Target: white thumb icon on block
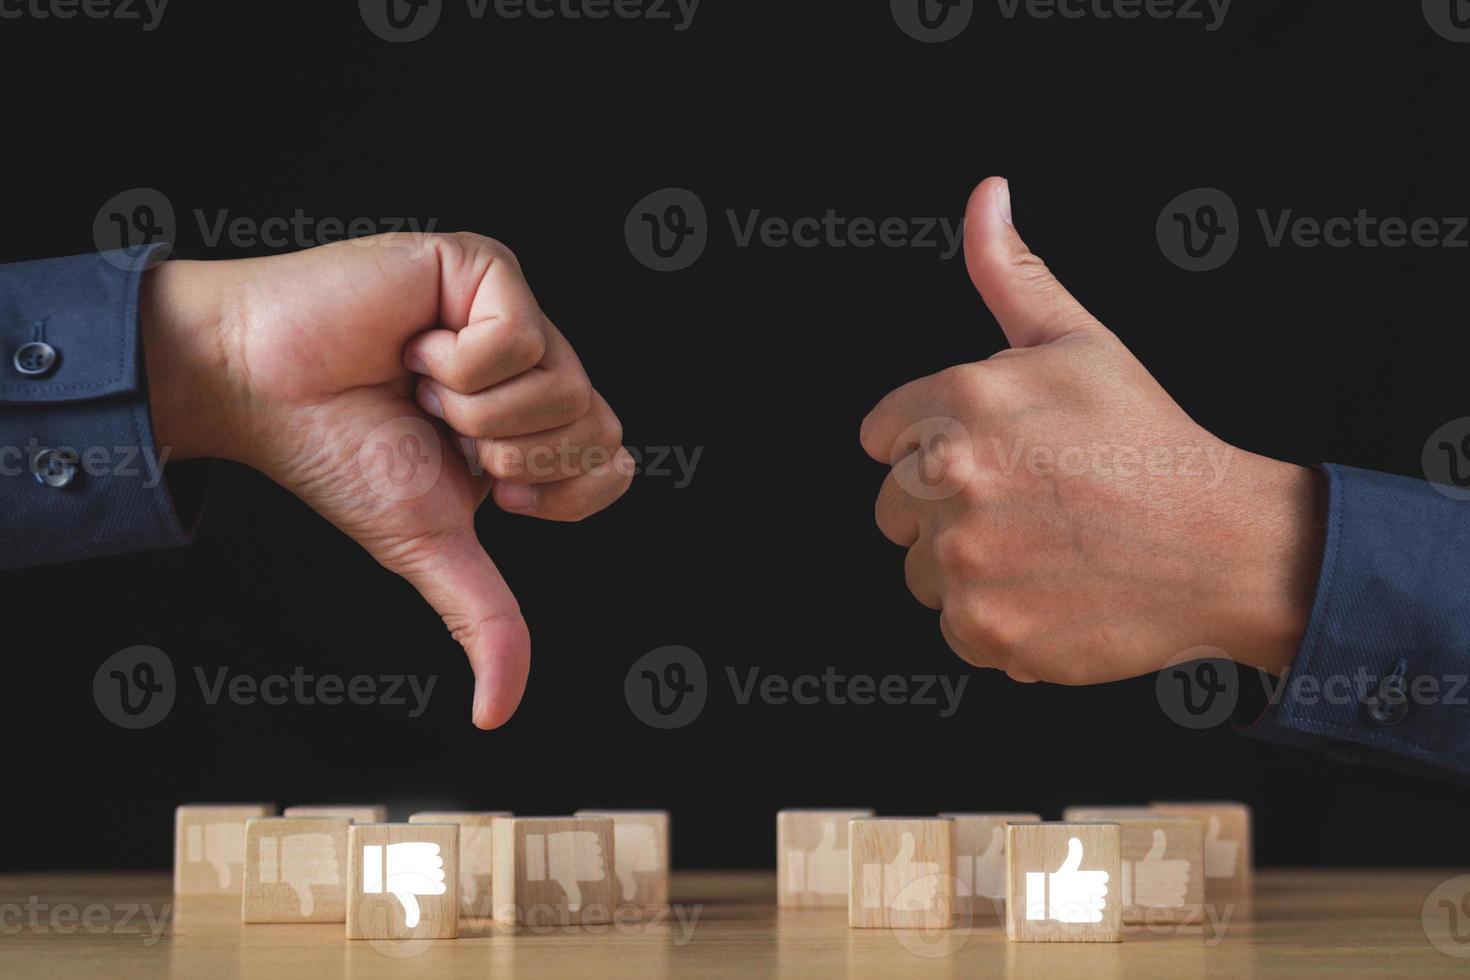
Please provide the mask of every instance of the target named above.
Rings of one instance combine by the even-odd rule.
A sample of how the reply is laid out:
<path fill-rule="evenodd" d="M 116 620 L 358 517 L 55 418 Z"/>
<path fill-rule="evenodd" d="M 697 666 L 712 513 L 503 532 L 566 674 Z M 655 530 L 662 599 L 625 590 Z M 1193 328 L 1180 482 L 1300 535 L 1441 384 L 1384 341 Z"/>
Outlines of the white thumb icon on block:
<path fill-rule="evenodd" d="M 1030 872 L 1026 873 L 1026 920 L 1049 920 L 1066 923 L 1094 923 L 1102 921 L 1106 901 L 1108 872 L 1100 870 L 1081 871 L 1080 867 L 1084 849 L 1079 838 L 1073 837 L 1068 840 L 1067 856 L 1058 870 L 1052 873 Z"/>
<path fill-rule="evenodd" d="M 332 837 L 327 834 L 305 833 L 288 835 L 283 838 L 263 837 L 259 839 L 259 881 L 263 884 L 280 884 L 288 886 L 295 892 L 299 903 L 300 915 L 304 918 L 312 915 L 316 905 L 312 885 L 332 886 L 340 884 L 335 847 Z"/>
<path fill-rule="evenodd" d="M 1150 851 L 1139 862 L 1122 862 L 1122 901 L 1124 905 L 1136 905 L 1142 907 L 1177 907 L 1185 904 L 1190 866 L 1187 860 L 1163 858 L 1167 847 L 1165 830 L 1154 828 Z"/>
<path fill-rule="evenodd" d="M 405 925 L 411 929 L 417 927 L 420 919 L 419 895 L 441 895 L 446 892 L 445 877 L 439 845 L 431 842 L 406 842 L 386 845 L 363 845 L 363 890 L 365 894 L 391 893 L 397 897 L 405 912 Z"/>
<path fill-rule="evenodd" d="M 1218 816 L 1213 816 L 1209 819 L 1204 841 L 1204 873 L 1207 878 L 1224 877 L 1231 877 L 1235 876 L 1239 847 L 1238 841 L 1220 839 L 1221 823 Z"/>
<path fill-rule="evenodd" d="M 527 834 L 524 841 L 527 881 L 553 880 L 561 886 L 566 894 L 568 911 L 575 912 L 580 910 L 582 902 L 580 882 L 592 882 L 604 880 L 606 873 L 598 833 L 590 831 L 562 831 L 547 835 Z"/>

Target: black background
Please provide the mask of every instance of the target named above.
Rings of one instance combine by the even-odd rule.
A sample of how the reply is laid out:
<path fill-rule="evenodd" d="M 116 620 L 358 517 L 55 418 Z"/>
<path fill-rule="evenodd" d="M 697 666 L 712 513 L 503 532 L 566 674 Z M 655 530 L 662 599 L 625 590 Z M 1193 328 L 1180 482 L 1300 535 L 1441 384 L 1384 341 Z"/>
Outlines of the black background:
<path fill-rule="evenodd" d="M 1417 476 L 1423 442 L 1440 423 L 1470 413 L 1464 377 L 1470 304 L 1464 250 L 1266 247 L 1254 210 L 1439 217 L 1470 214 L 1464 110 L 1470 50 L 1435 35 L 1416 3 L 1237 1 L 1217 32 L 1197 22 L 1006 19 L 986 0 L 960 39 L 923 45 L 902 34 L 884 3 L 705 0 L 687 32 L 666 22 L 473 19 L 453 0 L 428 39 L 396 46 L 371 35 L 351 2 L 171 3 L 157 31 L 117 21 L 0 20 L 0 74 L 6 94 L 3 260 L 87 252 L 99 207 L 127 188 L 158 187 L 179 212 L 178 255 L 220 259 L 264 250 L 207 246 L 193 215 L 413 218 L 494 235 L 514 247 L 541 300 L 625 423 L 629 445 L 704 447 L 692 485 L 643 476 L 619 505 L 577 527 L 482 513 L 480 534 L 517 591 L 533 631 L 533 671 L 523 707 L 504 730 L 482 734 L 469 725 L 471 678 L 459 650 L 418 596 L 284 491 L 242 468 L 219 465 L 201 532 L 189 550 L 4 574 L 5 867 L 168 867 L 174 804 L 205 800 L 388 801 L 398 815 L 428 804 L 552 813 L 593 806 L 664 806 L 674 811 L 675 862 L 682 867 L 771 865 L 774 811 L 790 805 L 870 805 L 885 813 L 1026 808 L 1167 798 L 1238 798 L 1255 805 L 1262 864 L 1444 864 L 1468 861 L 1465 789 L 1173 724 L 1159 711 L 1151 678 L 1087 689 L 1021 686 L 958 661 L 903 586 L 901 554 L 875 530 L 870 509 L 883 473 L 857 445 L 860 418 L 891 387 L 945 366 L 990 355 L 1003 341 L 962 268 L 927 249 L 736 248 L 724 214 L 959 217 L 970 187 L 992 172 L 1011 178 L 1018 228 L 1074 292 L 1116 330 L 1194 418 L 1231 443 L 1295 462 L 1331 460 Z M 932 708 L 736 705 L 724 673 L 757 665 L 767 672 L 969 675 L 960 712 L 945 720 Z M 412 720 L 401 707 L 204 705 L 192 670 L 439 675 L 428 713 Z M 691 270 L 660 275 L 635 262 L 623 240 L 624 217 L 640 197 L 668 185 L 695 189 L 711 212 L 711 246 Z M 140 733 L 112 727 L 92 703 L 91 676 L 107 655 L 138 643 L 165 649 L 183 680 L 179 702 L 165 722 Z M 1153 227 L 1166 201 L 1200 185 L 1226 189 L 1246 220 L 1241 249 L 1221 271 L 1191 275 L 1162 256 Z M 696 723 L 673 733 L 644 727 L 624 703 L 623 676 L 641 653 L 670 643 L 698 650 L 712 675 L 710 702 Z"/>

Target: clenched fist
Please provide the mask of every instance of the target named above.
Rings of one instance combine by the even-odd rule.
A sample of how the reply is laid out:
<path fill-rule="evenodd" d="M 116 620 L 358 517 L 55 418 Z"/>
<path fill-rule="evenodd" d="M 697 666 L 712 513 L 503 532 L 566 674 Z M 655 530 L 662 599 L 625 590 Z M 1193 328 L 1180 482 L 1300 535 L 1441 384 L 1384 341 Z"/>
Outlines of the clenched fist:
<path fill-rule="evenodd" d="M 905 568 L 909 588 L 923 604 L 940 611 L 939 628 L 954 651 L 973 665 L 1002 669 L 1015 680 L 1083 684 L 1127 678 L 1159 669 L 1177 654 L 1201 645 L 1221 647 L 1242 662 L 1278 673 L 1292 659 L 1306 625 L 1321 556 L 1321 504 L 1314 472 L 1231 448 L 1193 422 L 1118 339 L 1071 296 L 1024 243 L 1013 226 L 1008 184 L 993 177 L 975 191 L 967 208 L 965 250 L 970 276 L 1010 342 L 1010 350 L 906 384 L 883 399 L 862 424 L 861 443 L 874 459 L 893 465 L 876 502 L 877 523 L 886 536 L 908 550 Z"/>
<path fill-rule="evenodd" d="M 512 253 L 481 235 L 381 235 L 275 257 L 225 262 L 167 262 L 146 275 L 140 303 L 156 438 L 177 459 L 212 455 L 252 466 L 287 488 L 367 549 L 383 565 L 408 579 L 436 609 L 466 652 L 477 680 L 472 717 L 478 727 L 495 728 L 512 715 L 523 693 L 529 666 L 529 634 L 516 600 L 474 532 L 474 512 L 489 494 L 504 511 L 556 520 L 578 520 L 607 506 L 627 489 L 634 469 L 617 418 L 591 385 L 571 346 L 540 310 Z"/>

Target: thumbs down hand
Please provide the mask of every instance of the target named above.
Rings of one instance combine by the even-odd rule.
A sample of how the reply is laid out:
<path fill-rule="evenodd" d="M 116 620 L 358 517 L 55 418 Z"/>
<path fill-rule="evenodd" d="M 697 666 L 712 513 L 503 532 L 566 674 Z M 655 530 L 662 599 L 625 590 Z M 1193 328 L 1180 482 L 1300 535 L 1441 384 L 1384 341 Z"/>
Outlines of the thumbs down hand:
<path fill-rule="evenodd" d="M 405 911 L 405 925 L 411 929 L 418 926 L 421 911 L 416 897 L 442 895 L 446 892 L 445 875 L 439 844 L 428 842 L 405 842 L 386 845 L 363 845 L 363 890 L 365 894 L 392 893 L 398 900 Z"/>

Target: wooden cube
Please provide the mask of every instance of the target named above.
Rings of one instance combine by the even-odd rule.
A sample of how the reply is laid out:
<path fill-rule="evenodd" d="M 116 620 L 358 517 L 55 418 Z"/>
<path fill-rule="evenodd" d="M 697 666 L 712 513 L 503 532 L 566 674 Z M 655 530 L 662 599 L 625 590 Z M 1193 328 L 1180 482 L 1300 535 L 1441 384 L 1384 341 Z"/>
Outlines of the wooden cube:
<path fill-rule="evenodd" d="M 276 813 L 275 804 L 190 804 L 177 807 L 175 823 L 174 888 L 175 895 L 225 895 L 238 897 L 242 895 L 246 823 L 249 819 L 270 816 Z"/>
<path fill-rule="evenodd" d="M 1030 813 L 940 813 L 940 817 L 954 821 L 955 883 L 955 913 L 963 921 L 975 917 L 999 919 L 1004 913 L 1006 892 L 1005 825 L 1012 822 L 1038 823 L 1041 815 Z"/>
<path fill-rule="evenodd" d="M 571 817 L 507 817 L 494 820 L 494 865 L 492 882 L 496 922 L 529 925 L 609 923 L 617 906 L 614 823 L 610 817 Z"/>
<path fill-rule="evenodd" d="M 1007 825 L 1008 893 L 1006 912 L 1008 937 L 1013 941 L 1062 941 L 1111 942 L 1122 941 L 1120 888 L 1121 872 L 1121 834 L 1117 823 L 1012 823 Z"/>
<path fill-rule="evenodd" d="M 847 918 L 851 928 L 949 929 L 953 923 L 954 901 L 954 822 L 943 818 L 889 818 L 865 817 L 850 820 L 848 835 L 850 892 Z"/>
<path fill-rule="evenodd" d="M 1198 923 L 1202 918 L 1205 889 L 1201 823 L 1191 818 L 1169 817 L 1156 813 L 1150 816 L 1118 818 L 1121 842 L 1121 883 L 1122 923 L 1151 925 Z"/>
<path fill-rule="evenodd" d="M 1152 808 L 1160 814 L 1192 818 L 1200 821 L 1203 831 L 1205 901 L 1215 903 L 1221 900 L 1235 900 L 1250 897 L 1253 864 L 1251 808 L 1246 804 L 1235 802 L 1165 802 L 1153 804 Z"/>
<path fill-rule="evenodd" d="M 784 907 L 827 908 L 846 908 L 849 897 L 848 822 L 855 818 L 873 816 L 872 809 L 787 809 L 777 813 L 777 871 L 778 905 Z"/>
<path fill-rule="evenodd" d="M 668 811 L 578 810 L 575 816 L 601 816 L 613 819 L 615 860 L 618 900 L 622 904 L 647 908 L 668 905 L 670 857 L 670 817 Z"/>
<path fill-rule="evenodd" d="M 472 918 L 487 918 L 492 915 L 493 901 L 492 883 L 493 861 L 493 821 L 497 818 L 510 816 L 510 811 L 461 812 L 437 811 L 416 813 L 409 816 L 409 824 L 456 824 L 460 827 L 459 842 L 459 887 L 460 915 Z"/>
<path fill-rule="evenodd" d="M 346 906 L 349 819 L 338 817 L 270 817 L 251 819 L 246 823 L 242 920 L 247 923 L 345 922 Z"/>
<path fill-rule="evenodd" d="M 1153 816 L 1154 810 L 1148 805 L 1088 805 L 1067 807 L 1062 814 L 1063 822 L 1109 822 L 1122 818 Z"/>
<path fill-rule="evenodd" d="M 302 805 L 286 807 L 281 816 L 290 817 L 344 817 L 355 823 L 383 823 L 387 821 L 387 806 L 382 804 L 365 804 L 361 805 Z"/>
<path fill-rule="evenodd" d="M 386 940 L 455 938 L 458 934 L 459 907 L 458 888 L 458 824 L 353 824 L 348 827 L 348 898 L 346 920 L 346 938 Z"/>

